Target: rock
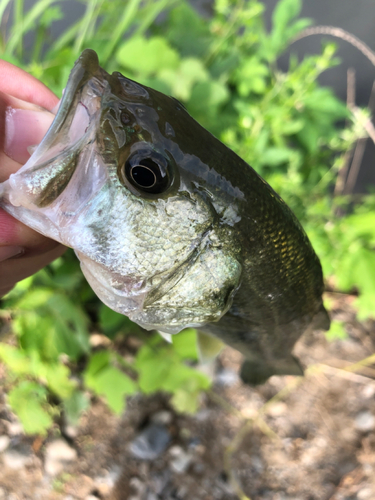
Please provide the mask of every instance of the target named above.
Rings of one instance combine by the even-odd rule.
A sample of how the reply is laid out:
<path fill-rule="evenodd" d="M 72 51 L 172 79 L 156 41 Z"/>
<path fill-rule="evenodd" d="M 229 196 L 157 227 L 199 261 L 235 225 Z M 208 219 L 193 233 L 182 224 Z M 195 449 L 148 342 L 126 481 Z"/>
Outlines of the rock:
<path fill-rule="evenodd" d="M 33 459 L 33 455 L 32 450 L 30 446 L 18 441 L 14 443 L 11 441 L 9 446 L 3 454 L 3 461 L 6 466 L 12 469 L 17 470 L 21 469 L 32 463 Z"/>
<path fill-rule="evenodd" d="M 79 430 L 78 426 L 70 425 L 68 425 L 64 427 L 64 431 L 65 435 L 72 439 L 76 438 L 78 435 Z"/>
<path fill-rule="evenodd" d="M 174 458 L 170 461 L 170 465 L 173 471 L 179 474 L 186 472 L 193 458 L 191 454 L 186 452 L 179 446 L 173 446 L 169 451 L 170 455 Z"/>
<path fill-rule="evenodd" d="M 1 487 L 0 488 L 0 500 L 6 500 L 6 494 L 5 490 Z"/>
<path fill-rule="evenodd" d="M 6 435 L 2 435 L 1 437 L 0 435 L 0 453 L 4 452 L 8 447 L 10 442 L 10 438 Z"/>
<path fill-rule="evenodd" d="M 284 414 L 288 411 L 288 409 L 287 405 L 283 402 L 277 402 L 270 405 L 267 411 L 268 415 L 273 416 L 271 417 L 276 417 L 280 416 Z"/>
<path fill-rule="evenodd" d="M 129 484 L 131 489 L 131 495 L 128 500 L 141 500 L 143 497 L 146 490 L 146 484 L 143 483 L 140 479 L 136 477 L 132 477 L 130 480 Z"/>
<path fill-rule="evenodd" d="M 20 435 L 25 433 L 24 432 L 22 424 L 19 422 L 9 422 L 8 425 L 8 434 L 11 436 L 16 436 Z"/>
<path fill-rule="evenodd" d="M 158 500 L 158 496 L 153 492 L 151 491 L 147 493 L 147 495 L 146 500 Z"/>
<path fill-rule="evenodd" d="M 157 412 L 152 415 L 151 420 L 153 423 L 167 426 L 168 425 L 172 423 L 173 418 L 173 414 L 170 412 L 166 410 L 162 410 Z"/>
<path fill-rule="evenodd" d="M 99 476 L 94 479 L 94 484 L 96 489 L 101 496 L 102 497 L 106 497 L 110 492 L 114 488 L 115 484 L 120 476 L 121 470 L 119 467 L 114 467 L 105 474 L 106 475 Z"/>
<path fill-rule="evenodd" d="M 372 398 L 375 394 L 375 386 L 369 384 L 364 386 L 361 392 L 364 398 Z"/>
<path fill-rule="evenodd" d="M 215 382 L 219 385 L 223 387 L 231 387 L 238 383 L 240 379 L 239 378 L 238 374 L 233 370 L 227 369 L 223 369 L 218 372 L 218 373 L 215 378 Z"/>
<path fill-rule="evenodd" d="M 356 429 L 361 432 L 369 432 L 375 429 L 375 418 L 373 414 L 371 412 L 367 411 L 363 411 L 359 413 L 358 413 L 355 419 L 355 420 L 354 424 Z"/>
<path fill-rule="evenodd" d="M 61 473 L 64 469 L 68 463 L 74 461 L 77 457 L 77 453 L 75 449 L 68 445 L 66 441 L 62 439 L 58 439 L 54 441 L 47 444 L 45 454 L 45 463 L 44 467 L 46 472 L 51 476 L 55 476 Z"/>
<path fill-rule="evenodd" d="M 371 488 L 365 487 L 367 488 L 363 488 L 357 492 L 357 499 L 360 500 L 369 500 L 374 498 L 373 490 Z"/>
<path fill-rule="evenodd" d="M 171 436 L 167 428 L 163 425 L 151 423 L 130 443 L 130 452 L 137 458 L 144 460 L 153 460 L 160 456 L 167 447 L 171 439 Z"/>

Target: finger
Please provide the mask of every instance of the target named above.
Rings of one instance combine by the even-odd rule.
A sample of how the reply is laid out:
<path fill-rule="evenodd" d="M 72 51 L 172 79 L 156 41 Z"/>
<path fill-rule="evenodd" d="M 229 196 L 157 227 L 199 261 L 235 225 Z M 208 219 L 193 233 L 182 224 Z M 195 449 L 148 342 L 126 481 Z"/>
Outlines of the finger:
<path fill-rule="evenodd" d="M 41 269 L 47 264 L 63 254 L 66 248 L 55 243 L 55 247 L 41 254 L 30 256 L 14 257 L 16 258 L 9 259 L 0 263 L 0 297 L 6 294 L 19 281 L 35 273 Z"/>
<path fill-rule="evenodd" d="M 56 247 L 59 243 L 46 237 L 26 226 L 19 221 L 15 219 L 5 211 L 0 209 L 0 250 L 9 246 L 22 248 L 22 253 L 27 256 L 31 256 L 44 253 Z"/>
<path fill-rule="evenodd" d="M 20 163 L 14 160 L 0 150 L 0 183 L 3 182 L 8 179 L 11 174 L 17 172 L 17 170 L 21 167 Z M 1 130 L 0 133 L 1 135 Z"/>
<path fill-rule="evenodd" d="M 30 155 L 27 147 L 39 144 L 46 133 L 54 118 L 53 114 L 33 104 L 27 103 L 6 94 L 0 92 L 0 151 L 4 151 L 7 155 L 21 164 L 25 163 L 29 159 Z M 4 168 L 3 163 L 4 159 L 0 157 L 0 171 Z"/>
<path fill-rule="evenodd" d="M 5 61 L 0 59 L 0 72 L 1 76 L 0 83 L 0 91 L 6 93 L 15 97 L 31 103 L 36 104 L 50 110 L 57 104 L 58 100 L 54 93 L 38 80 L 23 70 Z"/>

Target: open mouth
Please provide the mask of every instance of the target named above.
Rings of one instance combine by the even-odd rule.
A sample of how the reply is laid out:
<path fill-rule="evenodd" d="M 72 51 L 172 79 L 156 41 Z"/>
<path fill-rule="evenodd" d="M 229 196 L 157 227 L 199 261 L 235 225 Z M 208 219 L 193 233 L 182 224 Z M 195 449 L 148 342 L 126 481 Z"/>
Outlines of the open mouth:
<path fill-rule="evenodd" d="M 10 203 L 14 206 L 20 206 L 31 209 L 48 207 L 63 193 L 76 171 L 78 164 L 88 160 L 87 146 L 95 142 L 96 128 L 100 113 L 102 95 L 106 86 L 106 72 L 100 68 L 96 53 L 91 50 L 85 50 L 77 61 L 71 73 L 55 118 L 43 139 L 27 162 L 17 173 L 12 175 L 9 180 L 8 195 Z"/>
<path fill-rule="evenodd" d="M 87 133 L 90 119 L 100 107 L 100 99 L 103 93 L 105 82 L 103 78 L 105 73 L 99 66 L 99 62 L 96 53 L 88 48 L 81 54 L 72 70 L 55 118 L 47 133 L 33 155 L 34 163 L 37 164 L 41 158 L 43 162 L 51 159 L 65 149 L 67 144 L 77 143 L 81 137 Z"/>
<path fill-rule="evenodd" d="M 100 116 L 102 96 L 108 86 L 107 73 L 100 67 L 96 52 L 86 49 L 81 55 L 73 68 L 54 120 L 43 139 L 27 162 L 2 185 L 0 204 L 14 217 L 39 232 L 71 247 L 71 243 L 62 235 L 61 229 L 72 222 L 78 213 L 105 182 L 106 172 L 97 156 L 95 143 Z"/>

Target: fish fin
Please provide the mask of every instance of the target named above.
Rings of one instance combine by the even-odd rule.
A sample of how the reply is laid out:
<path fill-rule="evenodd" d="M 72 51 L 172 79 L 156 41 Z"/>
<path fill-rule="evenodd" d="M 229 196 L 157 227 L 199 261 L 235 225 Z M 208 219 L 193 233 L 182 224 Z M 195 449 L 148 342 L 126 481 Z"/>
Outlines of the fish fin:
<path fill-rule="evenodd" d="M 158 332 L 164 339 L 165 340 L 169 343 L 172 343 L 172 334 L 168 333 L 158 330 Z"/>
<path fill-rule="evenodd" d="M 199 355 L 200 361 L 204 363 L 210 361 L 216 357 L 220 352 L 224 346 L 223 342 L 222 342 L 216 338 L 204 333 L 197 331 L 197 347 Z"/>
<path fill-rule="evenodd" d="M 249 385 L 255 386 L 256 385 L 260 385 L 266 382 L 268 378 L 274 375 L 292 375 L 303 376 L 304 372 L 298 360 L 292 356 L 280 363 L 279 361 L 273 365 L 252 360 L 245 360 L 241 368 L 240 375 L 243 382 Z"/>
<path fill-rule="evenodd" d="M 327 311 L 326 310 L 322 304 L 318 312 L 315 316 L 313 320 L 313 328 L 315 329 L 319 329 L 327 331 L 330 329 L 330 318 Z"/>

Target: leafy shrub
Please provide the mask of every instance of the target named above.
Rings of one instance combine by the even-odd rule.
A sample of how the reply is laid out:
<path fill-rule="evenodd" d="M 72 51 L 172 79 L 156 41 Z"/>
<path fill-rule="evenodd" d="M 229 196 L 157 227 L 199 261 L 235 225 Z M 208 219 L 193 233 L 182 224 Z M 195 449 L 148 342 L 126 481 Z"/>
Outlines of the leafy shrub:
<path fill-rule="evenodd" d="M 12 24 L 2 38 L 3 57 L 33 74 L 60 95 L 75 60 L 82 49 L 89 47 L 97 51 L 102 66 L 109 71 L 117 70 L 140 82 L 172 95 L 181 100 L 193 116 L 253 166 L 281 194 L 303 223 L 322 261 L 326 276 L 334 276 L 336 286 L 343 290 L 357 289 L 360 293 L 357 304 L 361 317 L 374 316 L 375 284 L 375 225 L 374 198 L 368 197 L 363 204 L 352 207 L 349 199 L 333 197 L 331 193 L 343 156 L 365 132 L 360 119 L 354 117 L 329 89 L 320 87 L 317 79 L 322 72 L 338 64 L 333 43 L 324 43 L 321 54 L 299 60 L 292 56 L 287 73 L 277 69 L 277 59 L 298 33 L 310 24 L 309 20 L 299 18 L 301 0 L 280 0 L 273 13 L 271 32 L 266 32 L 263 16 L 264 7 L 260 0 L 241 1 L 216 0 L 212 19 L 203 19 L 188 3 L 171 0 L 84 1 L 85 13 L 56 40 L 46 45 L 51 25 L 63 17 L 62 2 L 40 0 L 25 14 L 22 0 L 15 0 Z M 123 412 L 126 397 L 138 391 L 146 393 L 162 390 L 172 394 L 171 402 L 179 411 L 195 411 L 201 391 L 210 387 L 208 378 L 190 366 L 197 358 L 194 330 L 189 330 L 173 337 L 173 345 L 168 345 L 157 336 L 147 335 L 127 319 L 101 305 L 82 277 L 73 254 L 69 252 L 50 266 L 17 286 L 4 300 L 2 315 L 13 317 L 12 326 L 18 345 L 0 344 L 0 358 L 8 368 L 9 403 L 21 419 L 27 433 L 44 433 L 52 424 L 53 418 L 62 411 L 74 423 L 89 403 L 88 393 L 103 397 L 114 412 Z M 96 348 L 90 342 L 90 331 L 99 331 L 114 341 L 130 334 L 145 337 L 133 363 L 126 362 L 114 349 Z M 24 38 L 29 32 L 35 36 L 32 46 L 24 51 Z M 0 3 L 0 15 L 10 6 L 10 0 Z M 342 337 L 342 326 L 336 325 L 333 337 Z M 350 124 L 346 129 L 339 128 L 336 122 L 345 120 Z M 352 212 L 346 217 L 336 214 Z"/>

